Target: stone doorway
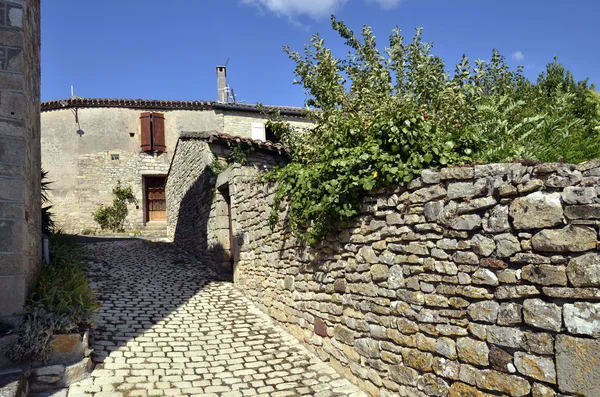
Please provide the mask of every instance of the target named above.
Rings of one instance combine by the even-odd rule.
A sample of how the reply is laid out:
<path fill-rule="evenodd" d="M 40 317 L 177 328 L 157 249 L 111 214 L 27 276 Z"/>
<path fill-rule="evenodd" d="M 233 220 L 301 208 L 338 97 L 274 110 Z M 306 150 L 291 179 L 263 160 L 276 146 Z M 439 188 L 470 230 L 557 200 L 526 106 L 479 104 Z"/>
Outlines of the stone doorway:
<path fill-rule="evenodd" d="M 162 176 L 149 176 L 145 178 L 145 222 L 166 222 L 166 196 L 165 189 L 166 177 Z"/>

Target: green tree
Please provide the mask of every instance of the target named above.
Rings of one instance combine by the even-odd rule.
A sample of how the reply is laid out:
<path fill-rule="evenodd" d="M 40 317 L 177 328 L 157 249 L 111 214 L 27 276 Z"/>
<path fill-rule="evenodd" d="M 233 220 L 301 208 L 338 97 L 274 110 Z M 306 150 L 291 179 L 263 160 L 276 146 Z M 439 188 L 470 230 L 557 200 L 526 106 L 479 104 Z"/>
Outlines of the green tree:
<path fill-rule="evenodd" d="M 475 161 L 508 161 L 512 160 L 579 161 L 598 156 L 597 134 L 588 133 L 598 125 L 598 97 L 586 81 L 576 83 L 571 74 L 555 61 L 534 85 L 525 78 L 521 67 L 511 71 L 501 53 L 494 49 L 490 62 L 476 60 L 473 66 L 465 55 L 450 75 L 443 60 L 432 53 L 433 44 L 423 41 L 421 29 L 417 29 L 411 40 L 405 40 L 399 29 L 392 30 L 388 46 L 381 52 L 371 28 L 365 25 L 359 38 L 342 22 L 332 17 L 332 26 L 350 50 L 345 58 L 336 57 L 317 33 L 301 54 L 284 46 L 284 50 L 295 63 L 296 83 L 303 87 L 307 95 L 307 117 L 315 123 L 311 130 L 300 130 L 276 119 L 269 123 L 290 152 L 291 163 L 267 174 L 265 178 L 278 184 L 271 222 L 276 223 L 281 210 L 286 210 L 288 224 L 297 235 L 311 243 L 316 243 L 341 224 L 360 213 L 361 198 L 374 189 L 408 182 L 423 169 Z"/>

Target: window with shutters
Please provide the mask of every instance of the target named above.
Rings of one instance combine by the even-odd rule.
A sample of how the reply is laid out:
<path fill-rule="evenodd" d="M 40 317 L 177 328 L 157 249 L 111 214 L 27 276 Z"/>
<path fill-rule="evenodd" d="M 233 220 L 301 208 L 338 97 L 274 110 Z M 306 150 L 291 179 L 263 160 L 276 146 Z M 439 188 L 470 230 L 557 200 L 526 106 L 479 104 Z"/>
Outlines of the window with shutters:
<path fill-rule="evenodd" d="M 145 112 L 140 115 L 141 129 L 141 150 L 147 152 L 166 152 L 165 137 L 164 118 L 164 114 L 153 112 Z"/>

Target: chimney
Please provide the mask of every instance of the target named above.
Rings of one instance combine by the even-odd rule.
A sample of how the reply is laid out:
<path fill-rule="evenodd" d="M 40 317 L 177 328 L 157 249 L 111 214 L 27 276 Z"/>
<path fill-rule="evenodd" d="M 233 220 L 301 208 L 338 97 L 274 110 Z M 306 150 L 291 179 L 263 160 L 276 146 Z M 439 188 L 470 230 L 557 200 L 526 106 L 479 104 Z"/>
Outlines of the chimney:
<path fill-rule="evenodd" d="M 229 90 L 227 86 L 226 79 L 226 66 L 217 66 L 216 69 L 217 74 L 218 92 L 218 102 L 222 102 L 224 103 L 228 102 L 229 94 Z"/>

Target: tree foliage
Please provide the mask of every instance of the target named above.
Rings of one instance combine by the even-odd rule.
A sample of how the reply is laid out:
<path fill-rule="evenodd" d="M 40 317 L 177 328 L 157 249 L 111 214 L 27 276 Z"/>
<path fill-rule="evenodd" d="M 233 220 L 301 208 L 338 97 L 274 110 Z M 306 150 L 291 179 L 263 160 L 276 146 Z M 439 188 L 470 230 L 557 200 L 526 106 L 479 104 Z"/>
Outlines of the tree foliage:
<path fill-rule="evenodd" d="M 303 87 L 307 95 L 307 116 L 315 125 L 309 130 L 300 130 L 274 118 L 270 125 L 290 152 L 290 163 L 267 174 L 266 179 L 279 183 L 271 222 L 276 222 L 283 202 L 287 203 L 287 222 L 302 239 L 316 243 L 341 223 L 359 214 L 361 198 L 368 192 L 388 185 L 408 182 L 423 169 L 462 163 L 517 160 L 568 161 L 577 162 L 600 156 L 598 134 L 600 103 L 598 95 L 587 81 L 576 82 L 572 75 L 555 60 L 534 84 L 523 76 L 522 67 L 511 71 L 502 55 L 494 49 L 490 62 L 476 60 L 473 65 L 465 55 L 457 65 L 453 74 L 449 73 L 443 60 L 432 53 L 433 44 L 423 41 L 420 28 L 408 42 L 397 28 L 389 35 L 389 45 L 381 52 L 371 28 L 364 25 L 360 36 L 355 35 L 344 23 L 332 17 L 332 26 L 351 50 L 345 58 L 337 58 L 319 35 L 315 34 L 302 55 L 285 46 L 284 50 L 295 63 L 296 83 Z"/>

